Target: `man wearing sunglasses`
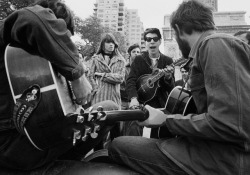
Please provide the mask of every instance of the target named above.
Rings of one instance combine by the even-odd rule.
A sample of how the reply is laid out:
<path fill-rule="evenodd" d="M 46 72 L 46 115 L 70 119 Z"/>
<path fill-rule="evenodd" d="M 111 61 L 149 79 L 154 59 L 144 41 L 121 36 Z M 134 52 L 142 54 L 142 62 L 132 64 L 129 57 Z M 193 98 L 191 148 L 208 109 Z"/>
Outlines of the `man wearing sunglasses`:
<path fill-rule="evenodd" d="M 146 105 L 145 107 L 149 112 L 149 118 L 139 124 L 143 126 L 148 127 L 166 126 L 171 133 L 178 135 L 178 137 L 170 139 L 151 139 L 140 137 L 120 137 L 114 140 L 109 147 L 108 151 L 110 156 L 115 162 L 125 165 L 142 174 L 149 175 L 181 175 L 250 175 L 250 118 L 249 120 L 250 109 L 249 105 L 250 101 L 250 83 L 249 79 L 250 75 L 250 61 L 249 59 L 250 47 L 247 43 L 228 34 L 216 32 L 216 28 L 213 15 L 213 9 L 196 0 L 189 0 L 181 3 L 176 11 L 173 12 L 170 18 L 170 23 L 171 27 L 175 33 L 175 38 L 184 57 L 189 59 L 188 63 L 190 71 L 189 79 L 189 83 L 193 100 L 197 109 L 197 113 L 190 113 L 186 115 L 178 114 L 168 115 L 159 110 Z"/>
<path fill-rule="evenodd" d="M 141 76 L 146 74 L 150 75 L 155 69 L 159 69 L 159 70 L 164 72 L 164 76 L 159 79 L 159 83 L 160 87 L 157 90 L 152 99 L 144 103 L 156 108 L 164 107 L 167 99 L 168 93 L 173 89 L 174 85 L 174 67 L 170 65 L 172 65 L 173 61 L 171 58 L 164 55 L 160 52 L 159 47 L 161 44 L 161 35 L 159 29 L 155 28 L 148 28 L 144 33 L 144 39 L 146 42 L 146 49 L 147 51 L 140 55 L 136 56 L 134 61 L 131 66 L 131 70 L 129 75 L 127 79 L 126 89 L 128 97 L 131 101 L 129 105 L 130 109 L 139 105 L 137 89 L 138 91 L 138 81 Z M 151 137 L 157 137 L 157 129 L 151 131 Z"/>

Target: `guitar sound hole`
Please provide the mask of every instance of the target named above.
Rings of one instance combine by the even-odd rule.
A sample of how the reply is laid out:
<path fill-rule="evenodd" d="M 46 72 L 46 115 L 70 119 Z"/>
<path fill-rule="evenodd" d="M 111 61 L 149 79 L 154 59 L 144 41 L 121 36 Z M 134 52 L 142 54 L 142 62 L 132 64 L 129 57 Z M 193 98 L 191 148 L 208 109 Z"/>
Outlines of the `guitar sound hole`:
<path fill-rule="evenodd" d="M 154 86 L 154 84 L 153 84 L 151 79 L 148 79 L 147 85 L 148 83 L 148 87 L 153 88 Z"/>

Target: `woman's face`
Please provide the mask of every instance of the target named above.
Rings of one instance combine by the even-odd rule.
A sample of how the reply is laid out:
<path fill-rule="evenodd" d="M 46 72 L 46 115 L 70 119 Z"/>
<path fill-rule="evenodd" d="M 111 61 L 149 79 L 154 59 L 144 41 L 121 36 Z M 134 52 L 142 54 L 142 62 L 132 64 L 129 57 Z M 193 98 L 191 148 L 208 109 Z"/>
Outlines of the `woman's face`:
<path fill-rule="evenodd" d="M 115 44 L 112 42 L 105 42 L 104 45 L 104 49 L 105 53 L 112 53 L 113 52 L 115 48 Z"/>
<path fill-rule="evenodd" d="M 141 54 L 141 52 L 139 48 L 134 48 L 130 53 L 130 64 L 131 62 L 131 65 L 134 60 L 136 56 Z"/>

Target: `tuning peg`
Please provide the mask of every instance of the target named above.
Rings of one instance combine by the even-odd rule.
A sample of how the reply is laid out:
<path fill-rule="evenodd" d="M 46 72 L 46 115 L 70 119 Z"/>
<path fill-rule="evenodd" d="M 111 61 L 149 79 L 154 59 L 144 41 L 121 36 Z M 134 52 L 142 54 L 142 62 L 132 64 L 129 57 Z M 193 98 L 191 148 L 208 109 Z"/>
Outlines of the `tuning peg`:
<path fill-rule="evenodd" d="M 89 109 L 88 121 L 92 121 L 91 120 L 93 116 L 92 114 L 91 116 L 92 110 L 93 112 L 93 108 L 92 105 Z"/>
<path fill-rule="evenodd" d="M 88 121 L 91 121 L 94 116 L 95 115 L 89 114 L 88 117 Z"/>
<path fill-rule="evenodd" d="M 97 138 L 98 134 L 97 131 L 101 130 L 100 129 L 100 125 L 94 124 L 94 129 L 92 133 L 90 133 L 91 138 Z"/>
<path fill-rule="evenodd" d="M 85 110 L 84 112 L 84 108 L 81 107 L 80 110 L 80 115 L 84 115 Z"/>
<path fill-rule="evenodd" d="M 90 114 L 93 110 L 93 106 L 89 107 L 89 112 Z"/>
<path fill-rule="evenodd" d="M 85 126 L 85 130 L 84 134 L 82 138 L 82 141 L 86 141 L 88 136 L 88 133 L 90 133 L 91 129 L 89 126 Z"/>
<path fill-rule="evenodd" d="M 91 138 L 95 139 L 96 138 L 98 137 L 98 133 L 94 132 L 90 134 Z"/>
<path fill-rule="evenodd" d="M 75 130 L 73 134 L 73 145 L 74 147 L 76 143 L 76 139 L 77 140 L 81 138 L 81 131 L 79 130 Z"/>
<path fill-rule="evenodd" d="M 84 117 L 80 115 L 78 115 L 77 118 L 76 123 L 83 123 L 84 121 Z"/>
<path fill-rule="evenodd" d="M 66 114 L 66 117 L 71 117 L 77 115 L 74 113 L 70 113 Z"/>
<path fill-rule="evenodd" d="M 103 110 L 104 110 L 102 106 L 98 106 L 97 109 L 98 112 L 103 112 Z"/>

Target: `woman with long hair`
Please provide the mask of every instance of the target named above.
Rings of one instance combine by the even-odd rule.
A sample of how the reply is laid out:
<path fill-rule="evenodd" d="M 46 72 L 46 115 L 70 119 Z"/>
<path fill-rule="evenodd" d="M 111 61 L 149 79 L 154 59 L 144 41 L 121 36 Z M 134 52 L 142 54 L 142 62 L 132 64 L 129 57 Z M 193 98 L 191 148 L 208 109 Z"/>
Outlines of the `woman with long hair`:
<path fill-rule="evenodd" d="M 93 88 L 92 105 L 102 101 L 109 100 L 114 101 L 117 105 L 121 106 L 120 84 L 124 81 L 125 73 L 125 61 L 123 57 L 120 53 L 118 49 L 118 44 L 113 34 L 107 32 L 102 38 L 101 42 L 96 54 L 92 58 L 92 63 L 90 69 L 89 80 Z"/>

